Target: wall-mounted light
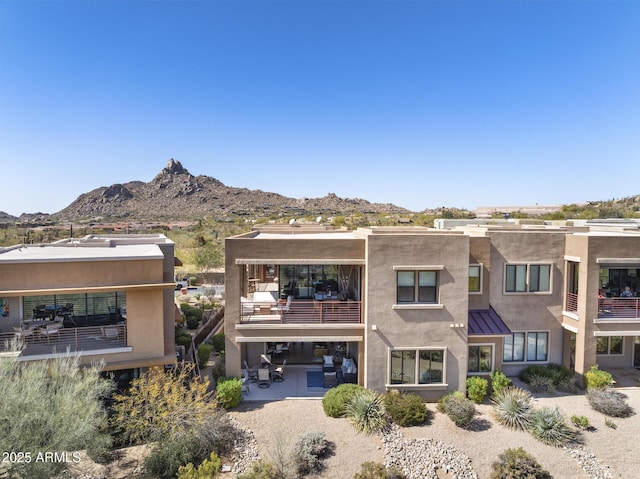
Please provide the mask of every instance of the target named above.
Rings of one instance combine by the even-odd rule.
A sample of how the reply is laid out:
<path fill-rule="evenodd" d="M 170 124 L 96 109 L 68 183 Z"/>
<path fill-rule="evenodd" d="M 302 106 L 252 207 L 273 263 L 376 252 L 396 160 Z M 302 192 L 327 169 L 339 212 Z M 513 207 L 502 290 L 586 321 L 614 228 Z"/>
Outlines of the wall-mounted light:
<path fill-rule="evenodd" d="M 377 331 L 378 328 L 377 325 L 373 324 L 371 326 L 371 330 L 376 331 Z"/>

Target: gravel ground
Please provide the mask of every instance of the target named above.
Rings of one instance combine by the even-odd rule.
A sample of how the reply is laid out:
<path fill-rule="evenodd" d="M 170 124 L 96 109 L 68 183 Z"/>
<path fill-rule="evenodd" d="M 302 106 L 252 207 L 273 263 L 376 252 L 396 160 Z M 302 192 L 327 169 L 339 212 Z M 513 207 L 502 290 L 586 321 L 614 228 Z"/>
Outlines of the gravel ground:
<path fill-rule="evenodd" d="M 330 479 L 351 478 L 364 461 L 384 462 L 383 442 L 376 436 L 365 436 L 357 433 L 346 419 L 328 418 L 324 414 L 320 400 L 284 400 L 265 403 L 245 403 L 231 413 L 242 427 L 254 433 L 261 457 L 273 460 L 288 453 L 297 439 L 306 432 L 323 431 L 327 439 L 335 443 L 335 454 L 325 461 L 326 469 L 316 477 Z M 423 426 L 400 429 L 405 439 L 434 439 L 458 450 L 468 457 L 479 478 L 487 478 L 491 472 L 492 464 L 505 449 L 521 446 L 532 455 L 556 478 L 586 479 L 598 476 L 586 472 L 575 458 L 565 449 L 546 446 L 527 433 L 508 430 L 494 421 L 492 407 L 488 402 L 477 406 L 478 414 L 470 431 L 456 427 L 445 414 L 436 412 L 435 404 L 427 404 L 431 412 L 429 421 Z M 581 433 L 582 446 L 600 462 L 601 477 L 624 478 L 640 477 L 640 447 L 636 439 L 640 428 L 640 414 L 627 418 L 614 418 L 617 430 L 605 425 L 605 416 L 591 409 L 584 395 L 560 395 L 534 395 L 534 407 L 558 406 L 567 418 L 574 414 L 587 416 L 594 430 Z M 640 388 L 624 388 L 619 390 L 627 395 L 629 404 L 640 413 Z M 443 472 L 438 477 L 451 477 Z"/>

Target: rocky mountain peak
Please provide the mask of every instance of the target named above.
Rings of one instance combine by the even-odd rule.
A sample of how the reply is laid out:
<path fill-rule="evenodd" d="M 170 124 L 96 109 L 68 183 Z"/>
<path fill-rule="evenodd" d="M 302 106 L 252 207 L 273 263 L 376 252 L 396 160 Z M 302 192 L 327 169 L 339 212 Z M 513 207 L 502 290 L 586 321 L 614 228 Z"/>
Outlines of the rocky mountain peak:
<path fill-rule="evenodd" d="M 179 161 L 175 161 L 172 157 L 168 163 L 166 167 L 161 171 L 160 175 L 180 175 L 184 174 L 189 175 L 191 174 L 183 167 Z"/>

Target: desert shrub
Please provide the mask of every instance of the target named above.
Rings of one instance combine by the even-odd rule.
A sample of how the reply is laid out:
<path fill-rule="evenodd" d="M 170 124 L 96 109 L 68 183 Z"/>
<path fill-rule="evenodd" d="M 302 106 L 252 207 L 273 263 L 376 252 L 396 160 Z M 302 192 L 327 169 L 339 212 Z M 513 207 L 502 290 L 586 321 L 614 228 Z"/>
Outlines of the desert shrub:
<path fill-rule="evenodd" d="M 604 389 L 610 387 L 612 383 L 612 376 L 609 372 L 600 370 L 597 365 L 591 367 L 589 371 L 585 373 L 585 383 L 586 389 Z"/>
<path fill-rule="evenodd" d="M 487 392 L 488 385 L 488 381 L 484 378 L 477 376 L 472 376 L 466 379 L 467 396 L 474 402 L 478 404 L 483 402 Z"/>
<path fill-rule="evenodd" d="M 495 370 L 490 374 L 492 393 L 493 397 L 494 396 L 507 387 L 511 385 L 512 381 L 501 371 Z"/>
<path fill-rule="evenodd" d="M 570 419 L 572 423 L 575 426 L 580 429 L 585 430 L 589 429 L 590 425 L 590 423 L 587 417 L 582 415 L 580 416 L 576 415 L 572 415 Z"/>
<path fill-rule="evenodd" d="M 354 475 L 354 479 L 405 479 L 406 477 L 403 473 L 394 468 L 387 468 L 382 464 L 368 461 L 361 464 L 361 470 Z"/>
<path fill-rule="evenodd" d="M 213 479 L 218 477 L 222 463 L 219 457 L 213 451 L 210 455 L 209 459 L 206 459 L 196 468 L 191 462 L 185 466 L 181 466 L 178 470 L 178 474 L 177 479 Z"/>
<path fill-rule="evenodd" d="M 355 393 L 345 407 L 345 416 L 350 419 L 352 424 L 358 432 L 369 434 L 379 431 L 386 423 L 385 412 L 382 397 L 376 393 L 366 389 L 362 389 Z"/>
<path fill-rule="evenodd" d="M 596 389 L 592 388 L 587 390 L 587 397 L 590 404 L 593 409 L 609 416 L 616 417 L 629 417 L 634 413 L 633 408 L 627 404 L 625 395 L 610 388 L 606 389 Z"/>
<path fill-rule="evenodd" d="M 542 442 L 549 445 L 559 447 L 565 445 L 576 438 L 575 430 L 571 428 L 558 408 L 552 408 L 544 407 L 542 408 L 533 410 L 530 417 L 529 428 L 529 432 L 535 437 Z"/>
<path fill-rule="evenodd" d="M 237 406 L 241 400 L 241 392 L 242 384 L 239 378 L 232 377 L 228 378 L 220 377 L 217 382 L 217 385 L 215 397 L 217 402 L 225 409 L 229 409 Z"/>
<path fill-rule="evenodd" d="M 452 421 L 459 427 L 466 427 L 471 421 L 475 414 L 475 406 L 473 402 L 465 397 L 460 391 L 455 391 L 440 398 L 437 405 L 438 410 L 447 414 Z"/>
<path fill-rule="evenodd" d="M 526 390 L 516 387 L 509 387 L 504 389 L 498 394 L 493 397 L 494 407 L 496 418 L 499 423 L 513 429 L 519 430 L 523 430 L 527 429 L 532 408 L 531 401 L 531 396 Z"/>
<path fill-rule="evenodd" d="M 556 386 L 558 390 L 568 393 L 574 394 L 578 392 L 579 388 L 576 382 L 575 378 L 571 377 L 571 378 L 562 379 Z"/>
<path fill-rule="evenodd" d="M 217 353 L 224 353 L 225 349 L 225 337 L 224 333 L 218 333 L 220 334 L 213 335 L 211 339 L 214 350 Z"/>
<path fill-rule="evenodd" d="M 174 436 L 163 440 L 154 447 L 148 456 L 144 460 L 144 475 L 146 478 L 159 479 L 174 479 L 177 475 L 180 467 L 185 466 L 190 463 L 200 463 L 209 456 L 211 451 L 196 437 L 192 437 L 188 436 Z"/>
<path fill-rule="evenodd" d="M 176 331 L 175 339 L 176 345 L 183 346 L 185 347 L 186 351 L 188 351 L 191 345 L 192 340 L 192 336 L 187 332 L 181 329 Z"/>
<path fill-rule="evenodd" d="M 345 383 L 329 390 L 324 396 L 322 400 L 323 409 L 326 415 L 330 417 L 344 417 L 346 405 L 355 393 L 364 389 L 362 386 L 355 384 Z"/>
<path fill-rule="evenodd" d="M 532 365 L 522 370 L 518 377 L 529 385 L 531 376 L 541 376 L 550 378 L 555 386 L 559 384 L 563 379 L 572 378 L 574 373 L 570 369 L 565 366 L 554 363 L 551 363 L 545 366 L 543 365 Z"/>
<path fill-rule="evenodd" d="M 204 343 L 199 345 L 197 349 L 198 363 L 201 367 L 205 367 L 210 356 L 212 348 L 209 344 Z"/>
<path fill-rule="evenodd" d="M 196 286 L 197 284 L 197 277 L 193 276 L 192 276 L 188 278 L 188 282 L 189 286 Z"/>
<path fill-rule="evenodd" d="M 302 436 L 295 444 L 292 457 L 295 468 L 298 474 L 304 475 L 319 472 L 323 469 L 322 459 L 326 457 L 331 451 L 331 445 L 325 438 L 323 432 L 311 432 Z"/>
<path fill-rule="evenodd" d="M 396 423 L 402 427 L 415 426 L 423 423 L 428 418 L 428 411 L 422 398 L 418 395 L 414 393 L 408 393 L 395 391 L 391 391 L 385 394 L 383 398 L 385 409 Z"/>
<path fill-rule="evenodd" d="M 552 377 L 536 375 L 530 375 L 528 383 L 533 392 L 542 393 L 553 393 L 556 391 Z"/>
<path fill-rule="evenodd" d="M 542 466 L 536 461 L 534 457 L 529 454 L 520 447 L 516 449 L 507 449 L 504 453 L 499 455 L 499 461 L 493 463 L 493 471 L 489 479 L 552 479 L 550 473 L 542 468 Z"/>
<path fill-rule="evenodd" d="M 605 425 L 612 429 L 617 429 L 617 425 L 616 424 L 613 420 L 609 418 L 605 418 Z"/>
<path fill-rule="evenodd" d="M 264 460 L 260 460 L 253 463 L 250 471 L 244 474 L 239 475 L 237 479 L 287 479 L 276 467 L 273 463 Z"/>
<path fill-rule="evenodd" d="M 199 322 L 196 317 L 191 316 L 187 316 L 186 320 L 186 324 L 188 329 L 193 330 L 198 328 Z"/>
<path fill-rule="evenodd" d="M 180 307 L 186 318 L 189 319 L 189 317 L 195 318 L 198 322 L 202 321 L 203 311 L 198 308 L 196 308 L 186 303 L 181 303 Z"/>

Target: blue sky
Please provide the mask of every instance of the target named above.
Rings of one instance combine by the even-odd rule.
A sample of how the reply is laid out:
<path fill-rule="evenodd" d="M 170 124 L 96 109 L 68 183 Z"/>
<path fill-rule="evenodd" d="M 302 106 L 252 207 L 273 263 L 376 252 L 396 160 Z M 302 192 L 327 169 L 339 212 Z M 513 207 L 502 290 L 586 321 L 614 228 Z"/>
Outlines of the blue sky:
<path fill-rule="evenodd" d="M 440 206 L 468 208 L 497 205 L 559 204 L 640 195 L 640 1 L 399 1 L 80 1 L 0 1 L 0 163 L 3 171 L 0 210 L 15 215 L 25 212 L 55 213 L 94 188 L 135 180 L 150 181 L 173 157 L 193 174 L 212 176 L 228 185 L 275 192 L 294 197 L 319 197 L 329 193 L 391 203 L 416 211 Z"/>

